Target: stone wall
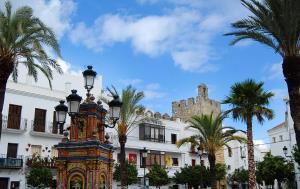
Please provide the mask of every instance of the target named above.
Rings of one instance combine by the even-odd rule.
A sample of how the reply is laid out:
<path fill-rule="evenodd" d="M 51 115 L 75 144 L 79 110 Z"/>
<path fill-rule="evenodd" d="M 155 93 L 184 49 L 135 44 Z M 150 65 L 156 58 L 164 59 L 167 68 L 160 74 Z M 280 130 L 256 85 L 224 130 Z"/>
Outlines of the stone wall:
<path fill-rule="evenodd" d="M 206 85 L 201 83 L 198 87 L 198 96 L 195 98 L 192 97 L 185 100 L 176 101 L 172 102 L 172 116 L 174 119 L 179 118 L 184 121 L 186 121 L 191 118 L 190 117 L 194 115 L 209 114 L 213 113 L 213 116 L 217 116 L 221 111 L 221 107 L 220 102 L 208 98 L 208 89 Z M 225 162 L 224 157 L 224 150 L 222 149 L 216 153 L 216 159 L 217 163 L 223 163 Z"/>
<path fill-rule="evenodd" d="M 194 115 L 209 114 L 213 113 L 214 117 L 215 116 L 219 114 L 221 110 L 220 106 L 220 102 L 213 100 L 208 98 L 208 89 L 206 85 L 201 83 L 198 87 L 198 96 L 195 98 L 192 97 L 185 100 L 176 101 L 172 102 L 172 117 L 176 118 L 180 118 L 181 120 L 186 121 L 192 116 Z"/>

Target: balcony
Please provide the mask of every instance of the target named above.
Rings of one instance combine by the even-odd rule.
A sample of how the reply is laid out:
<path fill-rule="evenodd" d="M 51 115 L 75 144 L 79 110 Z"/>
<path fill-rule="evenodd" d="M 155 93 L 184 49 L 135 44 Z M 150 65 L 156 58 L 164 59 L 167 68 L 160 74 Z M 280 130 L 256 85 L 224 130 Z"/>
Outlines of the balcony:
<path fill-rule="evenodd" d="M 18 117 L 9 117 L 5 115 L 3 115 L 2 118 L 2 129 L 4 133 L 23 133 L 27 131 L 27 127 L 28 123 L 27 119 Z"/>
<path fill-rule="evenodd" d="M 43 126 L 34 124 L 36 123 L 32 119 L 31 124 L 30 134 L 34 136 L 48 137 L 51 138 L 63 138 L 63 130 L 59 129 L 58 126 L 56 127 L 55 128 L 52 122 L 49 122 Z"/>
<path fill-rule="evenodd" d="M 1 155 L 0 158 L 0 169 L 21 169 L 23 166 L 23 160 L 22 156 L 18 156 L 15 158 L 10 157 L 6 157 L 6 155 Z"/>

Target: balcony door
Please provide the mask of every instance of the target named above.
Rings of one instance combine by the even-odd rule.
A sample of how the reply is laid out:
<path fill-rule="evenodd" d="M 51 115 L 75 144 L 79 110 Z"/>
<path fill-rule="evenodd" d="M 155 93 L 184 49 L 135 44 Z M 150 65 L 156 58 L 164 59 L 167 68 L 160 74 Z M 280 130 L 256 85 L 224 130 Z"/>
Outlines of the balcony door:
<path fill-rule="evenodd" d="M 8 188 L 8 184 L 9 178 L 6 178 L 0 177 L 0 188 L 3 189 L 7 189 Z"/>
<path fill-rule="evenodd" d="M 45 132 L 46 118 L 46 110 L 42 109 L 40 109 L 36 108 L 35 111 L 34 126 L 34 131 L 41 132 Z"/>
<path fill-rule="evenodd" d="M 21 117 L 22 106 L 21 106 L 10 104 L 9 107 L 8 119 L 7 128 L 14 129 L 20 129 Z"/>
<path fill-rule="evenodd" d="M 7 152 L 7 158 L 17 158 L 17 156 L 18 144 L 14 143 L 8 143 Z"/>

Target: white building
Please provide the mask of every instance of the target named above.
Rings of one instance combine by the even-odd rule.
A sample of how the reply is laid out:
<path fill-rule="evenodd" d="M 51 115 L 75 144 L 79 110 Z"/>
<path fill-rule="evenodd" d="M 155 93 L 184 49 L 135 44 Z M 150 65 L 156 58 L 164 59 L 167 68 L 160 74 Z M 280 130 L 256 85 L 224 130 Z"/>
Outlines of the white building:
<path fill-rule="evenodd" d="M 239 169 L 243 169 L 247 170 L 248 168 L 248 155 L 247 144 L 245 143 L 241 143 L 237 141 L 230 141 L 228 144 L 230 148 L 224 148 L 224 155 L 225 163 L 227 166 L 227 176 L 229 177 L 233 174 L 235 170 Z M 259 162 L 263 160 L 263 156 L 262 149 L 257 146 L 254 146 L 254 156 L 255 162 Z M 247 138 L 246 134 L 242 132 L 238 132 L 237 135 L 242 137 Z M 228 182 L 228 189 L 232 188 L 232 183 Z"/>
<path fill-rule="evenodd" d="M 287 98 L 283 100 L 287 103 L 286 104 L 285 121 L 282 123 L 268 130 L 268 133 L 270 141 L 270 150 L 272 155 L 277 156 L 281 156 L 287 158 L 288 160 L 292 160 L 292 152 L 293 148 L 296 144 L 295 132 L 294 130 L 293 121 L 290 112 L 289 101 Z M 295 165 L 295 174 L 296 172 L 295 178 L 297 183 L 297 187 L 300 188 L 300 177 L 299 166 L 296 162 Z M 284 153 L 283 149 L 285 145 L 287 148 L 287 154 L 284 154 Z"/>
<path fill-rule="evenodd" d="M 19 78 L 19 83 L 14 83 L 11 79 L 8 83 L 3 112 L 3 133 L 0 142 L 0 188 L 8 188 L 12 189 L 17 188 L 23 189 L 26 185 L 26 181 L 25 177 L 28 170 L 25 165 L 26 158 L 35 153 L 37 153 L 44 157 L 57 155 L 56 149 L 51 148 L 62 139 L 61 130 L 53 125 L 54 116 L 54 108 L 58 103 L 59 100 L 63 99 L 70 94 L 70 89 L 79 89 L 78 94 L 84 97 L 86 92 L 83 86 L 83 76 L 68 74 L 60 75 L 54 74 L 53 87 L 52 91 L 49 89 L 47 80 L 40 74 L 39 80 L 36 84 L 32 78 L 27 76 L 26 72 L 20 71 Z M 129 135 L 126 145 L 126 156 L 128 160 L 136 163 L 138 170 L 138 175 L 142 182 L 130 188 L 138 187 L 143 184 L 144 170 L 141 165 L 141 151 L 145 146 L 149 153 L 146 162 L 147 168 L 156 163 L 160 164 L 167 169 L 169 177 L 172 177 L 177 170 L 186 165 L 196 165 L 203 164 L 208 166 L 207 158 L 203 158 L 202 163 L 197 153 L 191 153 L 188 144 L 178 149 L 175 144 L 177 140 L 191 135 L 195 133 L 192 129 L 185 129 L 187 123 L 181 122 L 178 118 L 176 121 L 172 120 L 166 115 L 161 116 L 157 114 L 152 115 L 152 112 L 147 112 L 145 116 L 140 119 Z M 233 154 L 231 158 L 225 149 L 225 161 L 232 170 L 248 165 L 242 159 L 238 161 L 234 159 L 240 157 L 238 144 L 232 142 L 231 146 Z M 119 144 L 115 129 L 106 129 L 116 150 L 114 153 L 114 159 L 118 162 Z M 97 78 L 92 94 L 101 94 L 102 84 L 101 76 Z M 114 183 L 114 188 L 116 188 L 118 183 Z M 68 119 L 65 125 L 68 125 Z M 183 186 L 178 187 L 183 189 Z"/>
<path fill-rule="evenodd" d="M 147 112 L 146 117 L 142 117 L 134 127 L 128 136 L 128 140 L 126 144 L 126 157 L 130 162 L 134 162 L 137 166 L 138 170 L 138 176 L 141 182 L 134 186 L 130 186 L 130 188 L 140 188 L 144 183 L 143 176 L 144 178 L 144 171 L 141 151 L 145 148 L 149 151 L 146 160 L 147 169 L 146 167 L 145 172 L 147 174 L 150 167 L 155 164 L 159 164 L 166 168 L 169 178 L 173 177 L 175 172 L 180 170 L 180 167 L 184 167 L 186 165 L 200 165 L 200 159 L 198 153 L 191 153 L 189 145 L 184 145 L 180 148 L 177 148 L 176 143 L 177 140 L 181 139 L 194 134 L 193 129 L 185 129 L 187 125 L 179 120 L 175 121 L 170 120 L 167 116 L 163 118 L 155 118 L 151 112 Z M 107 133 L 111 136 L 111 141 L 116 149 L 114 153 L 114 159 L 118 161 L 119 145 L 118 138 L 115 130 L 111 130 Z M 202 164 L 208 166 L 207 158 L 203 158 Z M 114 182 L 113 188 L 117 188 L 118 183 Z M 168 186 L 165 186 L 161 189 L 168 188 Z M 178 186 L 178 188 L 185 188 L 182 186 Z M 169 186 L 176 184 L 172 183 Z"/>
<path fill-rule="evenodd" d="M 34 82 L 32 78 L 27 76 L 27 72 L 20 65 L 18 83 L 14 83 L 11 79 L 8 81 L 3 111 L 3 125 L 2 136 L 0 142 L 0 189 L 11 188 L 25 188 L 26 184 L 25 173 L 26 175 L 25 162 L 26 157 L 30 156 L 34 153 L 38 153 L 42 156 L 56 156 L 56 151 L 52 147 L 60 141 L 62 137 L 61 131 L 57 128 L 55 122 L 53 125 L 54 115 L 54 107 L 58 104 L 59 100 L 62 100 L 69 95 L 71 89 L 79 89 L 78 93 L 83 97 L 85 94 L 83 83 L 83 77 L 78 75 L 64 74 L 62 75 L 54 74 L 53 85 L 53 89 L 50 90 L 48 82 L 44 76 L 40 73 L 38 82 Z M 100 94 L 102 86 L 102 79 L 100 75 L 95 81 L 95 88 L 93 91 L 94 94 Z"/>

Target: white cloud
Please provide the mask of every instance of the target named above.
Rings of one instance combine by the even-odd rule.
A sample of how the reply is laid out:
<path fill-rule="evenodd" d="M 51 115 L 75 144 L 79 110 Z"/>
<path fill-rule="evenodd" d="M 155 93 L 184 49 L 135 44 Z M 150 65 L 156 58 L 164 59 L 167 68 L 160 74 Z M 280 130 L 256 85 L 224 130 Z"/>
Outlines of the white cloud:
<path fill-rule="evenodd" d="M 145 83 L 143 80 L 136 78 L 132 79 L 125 79 L 119 80 L 119 84 L 120 83 L 124 86 L 131 85 L 139 90 L 144 92 L 145 98 L 145 100 L 150 101 L 156 99 L 160 99 L 166 97 L 167 93 L 162 90 L 161 91 L 161 87 L 159 83 Z"/>
<path fill-rule="evenodd" d="M 284 89 L 283 89 L 278 88 L 274 89 L 269 90 L 274 93 L 274 99 L 277 100 L 283 100 L 287 95 L 287 91 Z"/>
<path fill-rule="evenodd" d="M 269 151 L 269 148 L 267 144 L 262 140 L 253 140 L 255 146 L 261 150 L 262 152 L 266 152 Z"/>
<path fill-rule="evenodd" d="M 283 77 L 282 68 L 282 64 L 280 63 L 274 63 L 276 64 L 272 64 L 271 67 L 268 67 L 268 74 L 267 78 L 268 80 L 272 80 L 276 79 L 281 78 Z"/>
<path fill-rule="evenodd" d="M 57 62 L 61 67 L 64 73 L 70 73 L 68 74 L 80 76 L 82 75 L 82 71 L 84 70 L 78 69 L 74 69 L 69 62 L 67 62 L 64 60 L 60 58 L 59 59 L 58 57 Z"/>
<path fill-rule="evenodd" d="M 101 15 L 96 19 L 92 25 L 88 26 L 84 23 L 78 23 L 70 33 L 70 39 L 74 44 L 83 45 L 95 51 L 101 51 L 105 47 L 119 43 L 129 42 L 135 52 L 144 54 L 151 57 L 156 57 L 165 54 L 169 54 L 173 60 L 175 65 L 186 71 L 207 72 L 216 70 L 217 66 L 208 63 L 216 58 L 217 54 L 212 46 L 215 36 L 223 34 L 225 29 L 233 18 L 237 18 L 237 12 L 241 13 L 240 9 L 235 8 L 240 6 L 240 2 L 235 2 L 230 0 L 226 0 L 226 3 L 218 3 L 214 0 L 207 5 L 201 0 L 201 3 L 196 3 L 197 1 L 190 0 L 187 2 L 177 0 L 171 3 L 174 5 L 172 10 L 168 10 L 162 14 L 138 16 L 134 15 L 114 14 Z M 158 1 L 152 0 L 139 0 L 138 2 L 142 4 L 149 3 L 158 3 Z M 228 2 L 233 6 L 227 7 Z"/>
<path fill-rule="evenodd" d="M 167 94 L 165 92 L 161 91 L 160 86 L 160 84 L 158 83 L 151 83 L 146 85 L 143 91 L 144 91 L 145 97 L 146 100 L 150 100 L 164 98 Z"/>
<path fill-rule="evenodd" d="M 48 26 L 52 28 L 59 39 L 71 28 L 71 20 L 70 18 L 72 14 L 76 9 L 76 4 L 72 1 L 74 0 L 21 0 L 23 1 L 17 0 L 11 0 L 13 8 L 14 9 L 16 9 L 22 6 L 26 5 L 32 7 L 35 16 L 39 18 Z M 0 6 L 3 7 L 5 1 L 1 1 Z"/>

